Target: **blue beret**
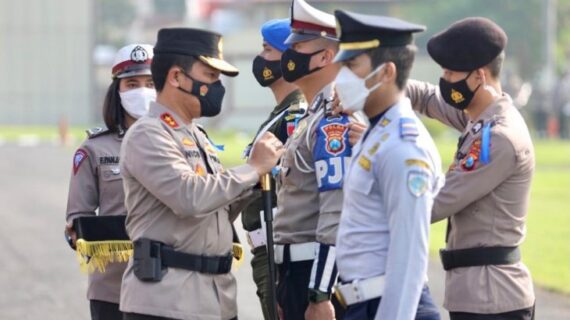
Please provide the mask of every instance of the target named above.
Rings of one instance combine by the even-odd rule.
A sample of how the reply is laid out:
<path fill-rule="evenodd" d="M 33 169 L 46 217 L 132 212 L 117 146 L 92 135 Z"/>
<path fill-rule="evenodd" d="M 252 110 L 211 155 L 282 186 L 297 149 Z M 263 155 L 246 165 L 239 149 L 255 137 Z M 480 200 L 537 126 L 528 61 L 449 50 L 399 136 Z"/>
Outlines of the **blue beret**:
<path fill-rule="evenodd" d="M 289 48 L 289 45 L 285 44 L 285 40 L 287 39 L 291 32 L 290 21 L 289 19 L 274 19 L 276 20 L 271 20 L 263 24 L 261 28 L 261 33 L 265 41 L 273 47 L 278 50 L 282 52 Z"/>

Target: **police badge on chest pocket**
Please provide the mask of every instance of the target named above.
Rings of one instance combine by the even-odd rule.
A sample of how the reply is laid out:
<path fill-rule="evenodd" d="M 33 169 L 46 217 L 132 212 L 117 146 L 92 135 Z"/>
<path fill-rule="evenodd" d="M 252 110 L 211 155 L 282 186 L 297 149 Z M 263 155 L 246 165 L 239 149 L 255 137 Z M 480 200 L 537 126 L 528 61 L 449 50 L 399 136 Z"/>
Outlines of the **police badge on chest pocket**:
<path fill-rule="evenodd" d="M 344 176 L 348 168 L 352 149 L 349 143 L 348 136 L 348 125 L 349 121 L 347 116 L 342 116 L 326 117 L 321 120 L 316 131 L 316 141 L 313 152 L 315 164 L 315 171 L 320 192 L 339 189 L 343 187 Z"/>

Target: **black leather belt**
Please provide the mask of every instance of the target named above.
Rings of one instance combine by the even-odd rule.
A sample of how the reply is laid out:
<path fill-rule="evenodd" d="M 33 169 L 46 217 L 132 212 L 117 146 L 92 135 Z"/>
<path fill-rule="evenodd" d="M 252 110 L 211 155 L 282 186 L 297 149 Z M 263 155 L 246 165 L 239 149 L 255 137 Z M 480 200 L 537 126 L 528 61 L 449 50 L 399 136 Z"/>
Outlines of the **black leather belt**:
<path fill-rule="evenodd" d="M 222 256 L 208 256 L 185 253 L 176 251 L 171 247 L 160 242 L 145 238 L 142 238 L 134 241 L 134 246 L 133 265 L 135 274 L 141 281 L 160 281 L 167 270 L 168 267 L 189 270 L 209 274 L 225 274 L 230 272 L 233 258 L 232 253 Z"/>
<path fill-rule="evenodd" d="M 225 274 L 230 272 L 233 258 L 231 254 L 224 256 L 207 256 L 184 253 L 176 251 L 171 248 L 163 246 L 161 249 L 162 262 L 164 266 L 168 267 L 177 268 L 209 274 Z"/>
<path fill-rule="evenodd" d="M 519 262 L 521 259 L 521 254 L 518 247 L 481 247 L 477 248 L 473 248 L 453 250 L 440 249 L 440 256 L 444 270 L 448 271 L 456 268 L 491 265 L 500 265 L 513 264 Z"/>

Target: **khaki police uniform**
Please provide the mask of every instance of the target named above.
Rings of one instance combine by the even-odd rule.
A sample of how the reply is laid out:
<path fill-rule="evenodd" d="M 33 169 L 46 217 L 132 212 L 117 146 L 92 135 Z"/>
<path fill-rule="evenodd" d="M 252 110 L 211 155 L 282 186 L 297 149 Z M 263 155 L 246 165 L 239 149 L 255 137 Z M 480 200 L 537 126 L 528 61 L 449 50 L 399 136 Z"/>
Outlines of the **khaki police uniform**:
<path fill-rule="evenodd" d="M 277 211 L 274 222 L 274 236 L 276 244 L 293 244 L 317 242 L 334 245 L 342 203 L 342 189 L 318 193 L 319 183 L 313 167 L 313 148 L 317 142 L 315 133 L 318 123 L 325 115 L 325 99 L 332 97 L 332 85 L 328 85 L 318 94 L 308 110 L 306 115 L 299 123 L 293 134 L 285 145 L 287 151 L 283 157 L 281 165 L 282 169 L 277 180 Z"/>
<path fill-rule="evenodd" d="M 432 222 L 437 222 L 449 217 L 450 227 L 447 244 L 447 250 L 471 248 L 503 246 L 519 247 L 525 238 L 530 188 L 535 165 L 534 148 L 524 120 L 508 95 L 503 94 L 484 110 L 478 118 L 470 121 L 466 114 L 453 108 L 445 103 L 437 87 L 426 83 L 411 80 L 406 89 L 415 110 L 427 116 L 438 120 L 462 132 L 454 160 L 446 175 L 446 182 L 435 200 L 432 213 Z M 456 311 L 485 314 L 493 314 L 533 307 L 535 299 L 532 281 L 529 271 L 521 261 L 513 264 L 478 266 L 452 269 L 446 273 L 446 285 L 444 307 L 450 311 Z M 485 130 L 489 131 L 488 158 L 485 162 Z"/>
<path fill-rule="evenodd" d="M 248 164 L 225 170 L 222 166 L 213 145 L 195 123 L 184 125 L 179 116 L 160 104 L 152 103 L 148 115 L 140 119 L 127 132 L 121 154 L 126 198 L 125 202 L 128 212 L 126 227 L 132 241 L 142 238 L 152 239 L 173 247 L 175 251 L 191 254 L 209 256 L 227 256 L 232 250 L 232 221 L 242 208 L 236 201 L 251 194 L 251 188 L 258 183 L 259 177 L 255 169 Z M 237 315 L 235 279 L 231 273 L 212 275 L 170 267 L 159 282 L 142 282 L 134 275 L 132 258 L 123 277 L 121 304 L 121 310 L 125 312 L 181 319 L 231 319 Z"/>
<path fill-rule="evenodd" d="M 251 262 L 254 282 L 257 284 L 257 295 L 259 296 L 262 307 L 263 314 L 265 319 L 270 319 L 270 314 L 269 307 L 271 302 L 271 289 L 269 275 L 269 270 L 266 245 L 267 243 L 265 226 L 262 218 L 264 208 L 263 199 L 258 191 L 253 201 L 243 211 L 241 217 L 244 229 L 248 232 L 247 236 L 253 255 L 254 255 Z M 265 132 L 272 132 L 281 142 L 285 144 L 290 134 L 292 134 L 296 120 L 303 114 L 307 106 L 303 95 L 299 90 L 295 90 L 288 95 L 280 104 L 276 106 L 267 119 L 260 127 L 258 132 L 248 149 L 253 145 L 253 142 Z M 275 209 L 277 203 L 277 195 L 275 189 L 275 180 L 272 179 L 271 183 L 272 203 Z"/>
<path fill-rule="evenodd" d="M 122 136 L 115 132 L 111 132 L 98 128 L 88 130 L 89 138 L 79 147 L 74 156 L 66 214 L 66 219 L 69 224 L 77 217 L 88 216 L 126 215 L 126 209 L 124 205 L 124 196 L 121 171 L 119 165 L 119 153 L 122 141 Z M 89 274 L 87 296 L 88 300 L 96 300 L 119 304 L 121 279 L 127 263 L 114 263 L 107 264 L 104 274 L 98 271 Z"/>

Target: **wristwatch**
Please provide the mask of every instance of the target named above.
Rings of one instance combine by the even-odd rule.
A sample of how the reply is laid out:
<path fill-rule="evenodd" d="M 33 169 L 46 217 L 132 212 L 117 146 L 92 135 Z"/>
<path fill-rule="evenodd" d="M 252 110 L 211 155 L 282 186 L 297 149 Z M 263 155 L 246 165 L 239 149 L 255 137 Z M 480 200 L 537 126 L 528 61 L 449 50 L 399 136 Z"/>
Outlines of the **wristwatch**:
<path fill-rule="evenodd" d="M 309 289 L 308 294 L 308 298 L 309 302 L 314 303 L 330 300 L 331 296 L 329 293 L 327 293 L 317 290 L 313 289 Z"/>

